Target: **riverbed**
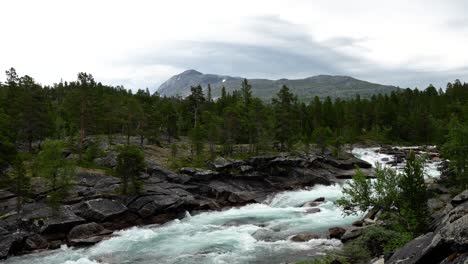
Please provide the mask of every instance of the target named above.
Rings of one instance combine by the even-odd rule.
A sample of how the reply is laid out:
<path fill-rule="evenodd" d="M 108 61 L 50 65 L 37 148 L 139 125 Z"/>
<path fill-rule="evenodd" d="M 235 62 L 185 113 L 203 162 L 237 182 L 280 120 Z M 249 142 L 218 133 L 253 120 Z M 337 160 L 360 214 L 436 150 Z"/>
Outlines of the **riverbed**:
<path fill-rule="evenodd" d="M 125 263 L 214 263 L 277 263 L 292 262 L 311 258 L 342 246 L 339 240 L 326 238 L 328 228 L 336 226 L 346 226 L 361 218 L 362 215 L 344 216 L 334 202 L 342 196 L 342 187 L 343 183 L 328 186 L 320 185 L 300 190 L 277 193 L 262 202 L 221 211 L 205 212 L 193 215 L 188 214 L 182 219 L 172 221 L 163 225 L 136 227 L 116 232 L 114 237 L 87 248 L 74 248 L 63 246 L 60 249 L 10 258 L 5 263 L 25 264 L 40 263 L 54 264 Z M 392 159 L 390 155 L 378 153 L 378 148 L 356 148 L 351 152 L 356 156 L 373 164 Z M 310 232 L 322 237 L 305 242 L 292 242 L 290 237 L 301 232 Z M 439 173 L 436 162 L 429 162 L 425 168 L 427 177 L 438 177 Z M 319 213 L 302 205 L 323 196 L 326 201 L 318 205 Z"/>

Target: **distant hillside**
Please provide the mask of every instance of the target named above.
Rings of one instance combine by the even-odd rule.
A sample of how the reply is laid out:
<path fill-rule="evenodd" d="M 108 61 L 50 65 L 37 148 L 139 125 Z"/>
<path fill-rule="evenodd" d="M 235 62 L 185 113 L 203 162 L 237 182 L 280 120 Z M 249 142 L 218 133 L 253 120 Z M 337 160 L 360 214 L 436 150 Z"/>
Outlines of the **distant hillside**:
<path fill-rule="evenodd" d="M 388 93 L 398 89 L 397 87 L 372 83 L 345 76 L 320 75 L 301 79 L 296 79 L 292 80 L 286 79 L 273 80 L 263 79 L 248 79 L 252 87 L 253 95 L 265 100 L 270 100 L 283 85 L 287 85 L 298 97 L 302 101 L 310 101 L 315 95 L 324 98 L 328 96 L 334 98 L 346 98 L 353 97 L 357 94 L 364 98 L 368 98 L 374 94 L 383 93 Z M 188 70 L 172 77 L 161 85 L 157 91 L 163 96 L 180 96 L 185 97 L 189 95 L 191 86 L 201 85 L 205 92 L 209 83 L 211 85 L 213 98 L 221 96 L 221 87 L 225 86 L 227 92 L 231 92 L 240 89 L 243 78 L 211 74 L 204 74 L 194 70 Z"/>

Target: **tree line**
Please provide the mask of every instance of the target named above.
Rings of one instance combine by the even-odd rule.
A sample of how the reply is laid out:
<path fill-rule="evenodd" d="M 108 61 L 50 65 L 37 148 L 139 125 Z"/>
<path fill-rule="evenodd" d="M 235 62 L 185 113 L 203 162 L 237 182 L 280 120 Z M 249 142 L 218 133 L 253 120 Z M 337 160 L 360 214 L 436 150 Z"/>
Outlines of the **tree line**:
<path fill-rule="evenodd" d="M 141 145 L 145 142 L 158 143 L 164 139 L 170 142 L 182 136 L 191 138 L 193 155 L 200 154 L 207 145 L 212 155 L 231 155 L 236 144 L 248 145 L 248 153 L 257 153 L 270 149 L 283 151 L 292 149 L 298 145 L 316 144 L 323 149 L 328 145 L 340 146 L 344 143 L 371 141 L 385 143 L 426 144 L 443 144 L 451 138 L 459 137 L 451 151 L 457 153 L 467 148 L 456 149 L 466 133 L 468 120 L 468 84 L 457 80 L 447 84 L 446 90 L 438 89 L 431 85 L 424 90 L 412 89 L 401 89 L 388 94 L 375 95 L 368 99 L 363 99 L 358 95 L 352 99 L 346 100 L 326 98 L 322 100 L 316 97 L 309 103 L 301 102 L 286 86 L 282 87 L 272 101 L 266 102 L 252 96 L 252 88 L 248 80 L 244 80 L 238 90 L 228 94 L 223 87 L 220 98 L 211 98 L 211 87 L 194 86 L 188 97 L 161 97 L 157 93 L 151 94 L 148 89 L 133 92 L 120 86 L 108 86 L 96 81 L 90 73 L 78 73 L 76 81 L 56 83 L 50 86 L 40 85 L 29 75 L 21 76 L 12 68 L 6 71 L 6 82 L 0 84 L 0 169 L 12 164 L 11 158 L 17 149 L 33 152 L 33 143 L 39 143 L 45 139 L 72 139 L 76 144 L 80 162 L 83 158 L 85 140 L 88 135 L 106 135 L 110 142 L 116 134 L 125 135 L 129 144 L 131 136 L 138 136 Z"/>

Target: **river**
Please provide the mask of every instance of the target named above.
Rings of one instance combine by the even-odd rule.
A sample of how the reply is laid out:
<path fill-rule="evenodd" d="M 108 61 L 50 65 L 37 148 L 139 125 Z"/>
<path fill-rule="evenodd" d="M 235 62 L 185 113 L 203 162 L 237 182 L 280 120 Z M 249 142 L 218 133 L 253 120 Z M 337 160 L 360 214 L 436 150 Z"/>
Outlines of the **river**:
<path fill-rule="evenodd" d="M 72 248 L 64 246 L 56 250 L 9 258 L 5 263 L 14 264 L 50 264 L 131 263 L 211 263 L 215 264 L 226 263 L 280 263 L 304 260 L 341 246 L 341 241 L 334 239 L 313 239 L 307 242 L 292 242 L 289 238 L 295 234 L 302 232 L 311 232 L 326 237 L 326 232 L 329 227 L 349 225 L 362 216 L 343 216 L 342 211 L 333 203 L 342 196 L 341 183 L 329 186 L 317 185 L 307 189 L 282 192 L 270 197 L 262 203 L 253 204 L 221 211 L 207 212 L 194 215 L 187 214 L 185 218 L 157 226 L 136 227 L 116 232 L 116 236 L 87 248 Z M 376 152 L 376 148 L 353 148 L 354 155 L 373 164 L 383 158 L 393 159 L 390 156 Z M 320 197 L 325 197 L 325 202 L 319 205 L 320 212 L 308 213 L 311 208 L 302 207 L 305 203 Z M 425 165 L 428 177 L 440 176 L 436 162 Z"/>

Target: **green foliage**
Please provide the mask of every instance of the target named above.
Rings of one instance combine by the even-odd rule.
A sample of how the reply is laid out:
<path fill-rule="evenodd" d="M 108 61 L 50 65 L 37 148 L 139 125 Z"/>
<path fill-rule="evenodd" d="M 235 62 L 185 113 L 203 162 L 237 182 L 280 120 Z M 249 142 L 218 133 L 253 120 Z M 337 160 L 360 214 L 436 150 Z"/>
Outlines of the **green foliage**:
<path fill-rule="evenodd" d="M 140 179 L 140 173 L 145 169 L 146 165 L 144 159 L 144 153 L 139 147 L 131 145 L 127 145 L 121 148 L 120 152 L 117 158 L 117 166 L 116 170 L 119 177 L 121 178 L 122 182 L 121 192 L 125 195 L 130 194 L 134 194 L 139 193 L 142 187 L 142 183 Z"/>
<path fill-rule="evenodd" d="M 292 145 L 296 138 L 295 130 L 299 128 L 298 116 L 297 111 L 297 97 L 289 91 L 289 88 L 283 84 L 283 86 L 278 93 L 277 97 L 272 100 L 276 118 L 275 123 L 275 138 L 280 144 L 280 150 L 284 150 L 289 149 Z"/>
<path fill-rule="evenodd" d="M 450 160 L 449 166 L 455 175 L 455 181 L 453 184 L 461 190 L 468 188 L 468 124 L 461 124 L 456 117 L 452 117 L 452 118 L 449 124 L 449 130 L 446 143 L 443 146 L 442 151 L 446 158 Z"/>
<path fill-rule="evenodd" d="M 326 148 L 329 144 L 332 136 L 332 132 L 330 128 L 328 127 L 318 127 L 313 131 L 312 136 L 313 139 L 315 144 L 320 148 L 322 154 L 325 153 Z"/>
<path fill-rule="evenodd" d="M 349 263 L 346 259 L 342 257 L 330 256 L 324 256 L 322 257 L 317 257 L 313 259 L 308 261 L 303 261 L 295 263 L 298 264 L 329 264 L 333 263 L 334 260 L 338 260 L 343 264 L 347 264 Z"/>
<path fill-rule="evenodd" d="M 365 175 L 358 169 L 352 180 L 342 188 L 345 196 L 337 201 L 337 204 L 343 208 L 345 214 L 357 214 L 365 211 L 371 208 L 379 209 L 385 212 L 391 213 L 398 217 L 401 224 L 405 227 L 406 231 L 418 234 L 424 232 L 428 222 L 427 197 L 426 187 L 424 183 L 423 162 L 423 158 L 415 157 L 414 153 L 410 153 L 403 173 L 396 173 L 393 169 L 383 167 L 377 164 L 375 180 L 366 179 Z"/>
<path fill-rule="evenodd" d="M 343 186 L 343 191 L 344 197 L 338 200 L 337 204 L 342 207 L 345 214 L 357 214 L 365 211 L 376 204 L 371 195 L 372 193 L 372 182 L 366 178 L 366 175 L 358 168 L 356 168 L 356 172 L 354 176 L 353 175 L 353 180 L 348 182 L 348 184 Z"/>
<path fill-rule="evenodd" d="M 381 226 L 372 226 L 363 230 L 363 234 L 356 239 L 346 244 L 341 253 L 344 258 L 351 263 L 367 263 L 372 258 L 382 255 L 389 255 L 396 249 L 400 247 L 412 239 L 412 237 L 409 233 L 399 232 L 385 228 Z"/>
<path fill-rule="evenodd" d="M 204 140 L 206 132 L 204 128 L 198 125 L 192 129 L 189 135 L 190 136 L 191 144 L 191 150 L 192 154 L 194 154 L 198 157 L 202 155 L 203 154 L 204 146 Z"/>
<path fill-rule="evenodd" d="M 103 154 L 102 150 L 101 150 L 98 142 L 91 142 L 87 147 L 85 152 L 84 159 L 85 161 L 90 162 L 94 162 L 94 158 L 95 159 L 102 156 Z"/>
<path fill-rule="evenodd" d="M 50 190 L 48 194 L 47 199 L 51 206 L 55 209 L 57 209 L 59 202 L 65 198 L 73 184 L 73 179 L 75 175 L 75 165 L 73 161 L 64 157 L 64 145 L 62 141 L 54 140 L 45 140 L 42 145 L 42 150 L 37 154 L 34 166 L 37 174 L 45 180 Z"/>
<path fill-rule="evenodd" d="M 399 197 L 400 207 L 399 205 L 400 213 L 407 222 L 408 230 L 415 234 L 419 234 L 425 232 L 427 227 L 429 216 L 427 205 L 428 196 L 424 180 L 424 159 L 415 156 L 414 152 L 411 151 L 407 159 L 405 168 L 400 180 L 399 186 L 401 190 Z"/>

